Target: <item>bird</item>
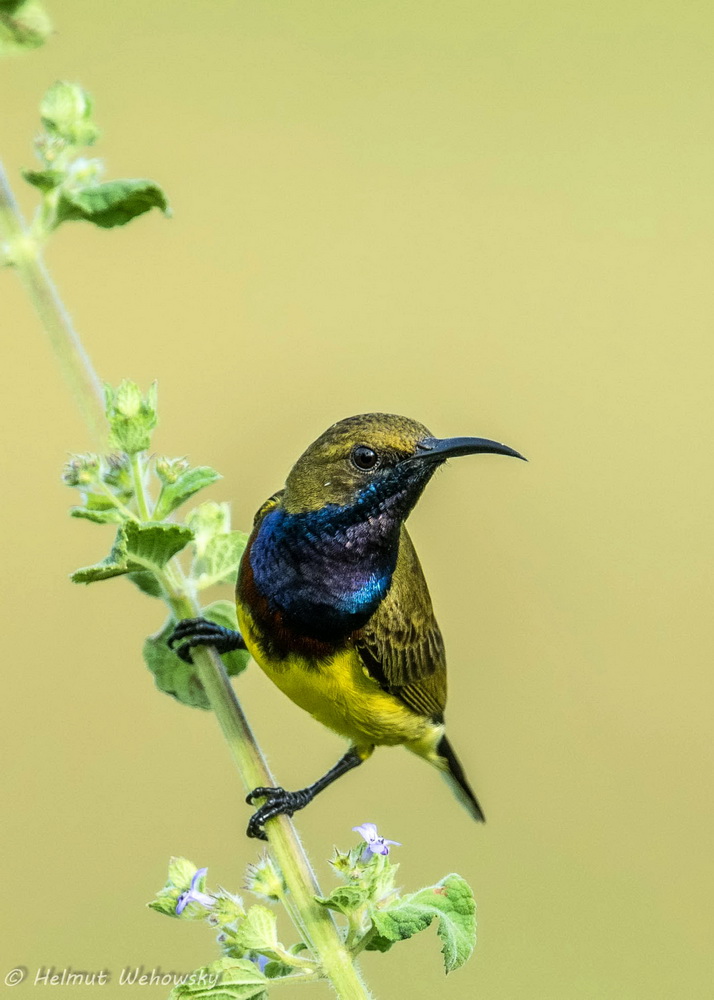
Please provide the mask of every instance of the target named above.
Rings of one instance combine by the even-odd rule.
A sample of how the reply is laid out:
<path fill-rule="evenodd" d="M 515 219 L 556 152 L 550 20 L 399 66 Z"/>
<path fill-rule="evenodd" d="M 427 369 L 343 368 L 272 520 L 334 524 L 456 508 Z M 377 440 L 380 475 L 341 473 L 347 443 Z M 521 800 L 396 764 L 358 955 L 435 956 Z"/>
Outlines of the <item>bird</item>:
<path fill-rule="evenodd" d="M 447 677 L 444 645 L 424 575 L 405 522 L 437 469 L 453 457 L 489 453 L 526 459 L 507 445 L 481 437 L 436 438 L 422 423 L 395 414 L 369 413 L 348 417 L 332 425 L 310 445 L 293 466 L 282 489 L 260 506 L 239 567 L 236 588 L 237 631 L 200 618 L 179 621 L 168 643 L 188 663 L 194 646 L 212 645 L 221 653 L 245 648 L 270 679 L 292 701 L 349 743 L 349 749 L 325 775 L 299 791 L 260 786 L 249 793 L 247 803 L 260 805 L 248 821 L 247 836 L 266 840 L 265 826 L 275 815 L 293 815 L 335 780 L 370 758 L 376 747 L 401 745 L 437 768 L 475 821 L 485 821 L 484 813 L 445 732 Z"/>

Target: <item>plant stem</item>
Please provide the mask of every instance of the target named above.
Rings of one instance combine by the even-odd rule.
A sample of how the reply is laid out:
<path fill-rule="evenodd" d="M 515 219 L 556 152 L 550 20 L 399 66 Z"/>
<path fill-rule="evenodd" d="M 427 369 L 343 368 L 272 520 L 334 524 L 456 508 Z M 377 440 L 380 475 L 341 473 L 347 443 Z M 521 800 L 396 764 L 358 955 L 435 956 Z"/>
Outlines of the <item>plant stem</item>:
<path fill-rule="evenodd" d="M 351 949 L 351 953 L 354 958 L 365 948 L 376 935 L 377 931 L 376 927 L 372 926 L 363 936 Z"/>
<path fill-rule="evenodd" d="M 8 261 L 17 271 L 50 339 L 52 347 L 97 447 L 102 450 L 106 442 L 103 391 L 99 380 L 45 265 L 37 239 L 30 235 L 0 162 L 0 237 L 5 246 Z"/>
<path fill-rule="evenodd" d="M 146 494 L 144 479 L 144 465 L 141 454 L 137 453 L 133 453 L 130 458 L 133 482 L 136 499 L 140 517 L 144 521 L 149 521 L 151 518 L 148 501 Z"/>
<path fill-rule="evenodd" d="M 101 448 L 106 438 L 103 397 L 99 379 L 43 262 L 37 241 L 28 232 L 0 163 L 0 232 L 5 242 L 10 261 L 18 271 L 51 341 L 53 348 L 88 425 Z M 286 816 L 271 820 L 266 830 L 271 850 L 307 932 L 323 973 L 330 980 L 340 1000 L 369 1000 L 370 995 L 351 959 L 329 911 L 319 905 L 314 897 L 322 894 L 293 825 Z M 260 751 L 219 656 L 213 648 L 200 647 L 192 654 L 212 708 L 220 724 L 247 792 L 260 785 L 274 786 L 275 782 Z M 165 568 L 161 581 L 174 614 L 180 619 L 199 616 L 201 610 L 178 561 L 174 559 Z M 144 487 L 141 457 L 132 456 L 132 469 L 140 517 L 148 521 L 150 513 Z"/>
<path fill-rule="evenodd" d="M 271 853 L 284 878 L 308 935 L 325 974 L 342 1000 L 365 1000 L 369 994 L 342 941 L 331 914 L 314 899 L 321 892 L 292 822 L 284 815 L 270 822 L 266 827 Z M 196 647 L 191 652 L 211 705 L 217 717 L 247 792 L 258 786 L 274 786 L 275 782 L 241 708 L 219 655 L 213 648 Z M 201 613 L 197 602 L 188 596 L 171 598 L 171 606 L 177 619 L 195 617 Z"/>

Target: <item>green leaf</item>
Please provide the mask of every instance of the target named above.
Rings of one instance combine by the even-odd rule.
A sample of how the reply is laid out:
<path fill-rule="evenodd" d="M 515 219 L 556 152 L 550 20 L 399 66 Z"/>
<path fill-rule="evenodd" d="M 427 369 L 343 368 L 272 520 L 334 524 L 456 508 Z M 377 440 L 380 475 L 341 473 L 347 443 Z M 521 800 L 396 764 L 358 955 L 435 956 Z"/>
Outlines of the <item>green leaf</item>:
<path fill-rule="evenodd" d="M 241 558 L 246 546 L 248 535 L 241 531 L 235 530 L 226 533 L 215 535 L 207 542 L 202 556 L 196 559 L 194 566 L 195 584 L 199 590 L 221 583 L 235 583 L 236 578 Z"/>
<path fill-rule="evenodd" d="M 125 526 L 127 546 L 130 559 L 141 567 L 152 570 L 163 568 L 170 559 L 187 545 L 193 536 L 191 530 L 184 525 L 149 522 L 141 524 L 134 521 L 128 521 Z"/>
<path fill-rule="evenodd" d="M 224 957 L 192 973 L 188 982 L 176 986 L 169 995 L 168 1000 L 266 1000 L 268 981 L 256 964 L 247 959 L 236 959 Z"/>
<path fill-rule="evenodd" d="M 337 887 L 326 897 L 315 896 L 316 901 L 325 907 L 342 913 L 348 915 L 364 905 L 368 898 L 367 892 L 364 888 L 354 885 L 347 885 Z"/>
<path fill-rule="evenodd" d="M 244 951 L 253 951 L 262 953 L 273 957 L 278 944 L 277 929 L 277 918 L 275 912 L 260 904 L 255 904 L 248 909 L 244 919 L 240 922 L 234 935 L 234 945 Z"/>
<path fill-rule="evenodd" d="M 203 557 L 208 542 L 215 536 L 230 533 L 230 509 L 229 504 L 212 501 L 206 501 L 189 512 L 186 517 L 186 523 L 194 531 L 195 541 L 195 547 L 198 557 Z"/>
<path fill-rule="evenodd" d="M 409 938 L 429 926 L 434 919 L 438 920 L 437 932 L 442 942 L 445 969 L 447 973 L 461 967 L 470 956 L 475 946 L 476 932 L 475 905 L 472 892 L 465 880 L 455 873 L 443 878 L 436 886 L 429 887 L 396 901 L 386 909 L 375 909 L 372 913 L 373 923 L 378 935 L 370 939 L 367 949 L 385 951 L 395 942 Z"/>
<path fill-rule="evenodd" d="M 15 52 L 37 48 L 49 38 L 53 31 L 52 24 L 42 4 L 36 0 L 4 0 L 0 5 L 0 56 Z"/>
<path fill-rule="evenodd" d="M 178 856 L 172 856 L 169 861 L 168 874 L 168 881 L 173 885 L 178 887 L 183 891 L 189 888 L 192 880 L 198 869 L 194 864 L 184 857 Z"/>
<path fill-rule="evenodd" d="M 265 964 L 263 972 L 267 979 L 278 979 L 286 977 L 295 972 L 295 967 L 287 964 L 279 960 L 271 960 Z"/>
<path fill-rule="evenodd" d="M 143 179 L 125 179 L 90 185 L 73 191 L 63 190 L 57 206 L 57 222 L 85 220 L 103 228 L 110 228 L 124 225 L 136 217 L 154 208 L 159 208 L 167 217 L 171 214 L 166 196 L 161 188 L 153 182 Z"/>
<path fill-rule="evenodd" d="M 82 494 L 84 501 L 86 507 L 93 511 L 102 511 L 110 509 L 115 509 L 115 505 L 112 498 L 102 493 L 83 492 Z"/>
<path fill-rule="evenodd" d="M 50 191 L 57 187 L 63 182 L 65 175 L 63 171 L 54 169 L 38 170 L 31 170 L 27 169 L 20 172 L 25 180 L 32 185 L 44 192 Z"/>
<path fill-rule="evenodd" d="M 173 483 L 164 483 L 153 516 L 156 521 L 164 520 L 167 516 L 200 490 L 214 483 L 222 476 L 210 467 L 203 466 L 185 470 Z"/>
<path fill-rule="evenodd" d="M 129 571 L 127 543 L 125 529 L 125 525 L 122 525 L 117 534 L 112 550 L 105 560 L 97 564 L 79 569 L 71 575 L 71 580 L 76 583 L 90 583 L 125 574 Z"/>
<path fill-rule="evenodd" d="M 170 617 L 159 632 L 146 638 L 143 647 L 143 655 L 145 663 L 153 675 L 158 689 L 170 695 L 183 704 L 193 707 L 209 710 L 210 704 L 202 684 L 199 679 L 195 665 L 186 663 L 177 656 L 175 652 L 168 647 L 167 640 L 176 625 L 176 619 Z"/>
<path fill-rule="evenodd" d="M 147 570 L 129 572 L 128 579 L 144 593 L 148 596 L 160 599 L 163 595 L 163 591 L 161 586 L 155 575 L 151 572 Z"/>
<path fill-rule="evenodd" d="M 116 508 L 112 507 L 101 510 L 77 506 L 70 509 L 70 517 L 81 518 L 97 523 L 120 523 L 124 521 L 124 516 Z"/>
<path fill-rule="evenodd" d="M 147 638 L 144 643 L 143 654 L 146 665 L 153 674 L 157 688 L 189 706 L 210 710 L 210 704 L 194 664 L 185 663 L 167 644 L 167 640 L 175 626 L 176 620 L 171 616 L 159 632 Z M 232 629 L 237 627 L 234 605 L 227 601 L 217 601 L 202 610 L 203 617 Z M 248 665 L 249 653 L 243 649 L 226 654 L 222 658 L 227 672 L 231 677 L 239 674 Z"/>
<path fill-rule="evenodd" d="M 184 526 L 175 524 L 153 523 L 140 524 L 134 521 L 126 521 L 120 527 L 111 553 L 103 562 L 76 571 L 71 578 L 75 583 L 90 583 L 128 573 L 149 570 L 155 572 L 162 569 L 169 559 L 188 544 L 192 537 L 190 529 Z"/>

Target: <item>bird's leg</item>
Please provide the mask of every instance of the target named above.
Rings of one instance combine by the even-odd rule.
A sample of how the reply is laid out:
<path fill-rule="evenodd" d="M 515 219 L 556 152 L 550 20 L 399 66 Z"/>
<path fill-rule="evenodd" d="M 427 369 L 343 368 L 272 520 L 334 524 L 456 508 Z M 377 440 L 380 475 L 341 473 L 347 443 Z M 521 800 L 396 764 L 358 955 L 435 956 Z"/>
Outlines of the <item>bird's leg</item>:
<path fill-rule="evenodd" d="M 275 816 L 284 815 L 292 816 L 294 812 L 304 808 L 315 796 L 338 778 L 360 764 L 370 756 L 374 748 L 370 747 L 357 748 L 353 746 L 326 774 L 309 786 L 301 790 L 290 792 L 281 788 L 257 787 L 246 798 L 247 804 L 253 804 L 256 799 L 265 798 L 264 804 L 258 808 L 249 821 L 247 836 L 263 840 L 267 840 L 263 825 Z"/>
<path fill-rule="evenodd" d="M 173 648 L 177 643 L 181 643 L 175 651 L 180 658 L 188 663 L 192 663 L 191 648 L 198 645 L 214 646 L 219 653 L 226 653 L 236 650 L 243 650 L 247 648 L 241 633 L 203 618 L 180 620 L 167 641 L 168 647 Z"/>

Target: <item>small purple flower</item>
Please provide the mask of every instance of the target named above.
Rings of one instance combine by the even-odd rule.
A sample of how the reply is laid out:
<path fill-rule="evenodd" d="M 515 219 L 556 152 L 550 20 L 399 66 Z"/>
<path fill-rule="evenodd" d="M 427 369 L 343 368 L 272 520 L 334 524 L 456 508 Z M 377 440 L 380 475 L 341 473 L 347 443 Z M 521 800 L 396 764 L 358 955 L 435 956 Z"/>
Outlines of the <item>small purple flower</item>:
<path fill-rule="evenodd" d="M 353 831 L 358 832 L 366 842 L 366 846 L 361 857 L 361 861 L 365 862 L 369 860 L 372 855 L 379 854 L 385 856 L 389 854 L 389 845 L 397 846 L 401 846 L 401 843 L 386 839 L 378 835 L 376 824 L 370 823 L 363 823 L 362 825 L 354 827 Z"/>
<path fill-rule="evenodd" d="M 192 878 L 190 888 L 182 893 L 178 898 L 175 908 L 175 913 L 179 916 L 190 902 L 196 902 L 207 909 L 211 909 L 215 903 L 215 898 L 197 888 L 198 882 L 206 876 L 208 868 L 202 868 L 197 870 Z"/>
<path fill-rule="evenodd" d="M 261 953 L 255 953 L 252 957 L 252 961 L 256 964 L 261 973 L 263 973 L 267 964 L 269 963 L 270 959 L 266 956 Z"/>

